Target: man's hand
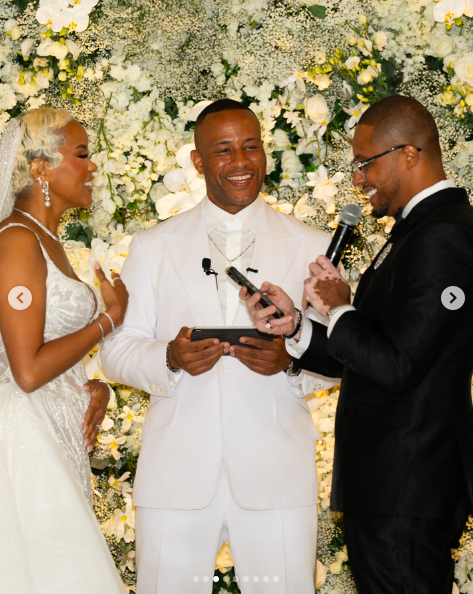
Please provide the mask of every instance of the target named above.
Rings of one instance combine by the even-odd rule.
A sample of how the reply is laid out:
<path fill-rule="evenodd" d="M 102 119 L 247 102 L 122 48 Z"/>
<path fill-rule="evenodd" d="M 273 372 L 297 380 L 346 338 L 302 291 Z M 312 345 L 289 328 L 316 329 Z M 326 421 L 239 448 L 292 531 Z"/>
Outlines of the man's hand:
<path fill-rule="evenodd" d="M 278 336 L 272 341 L 247 337 L 240 338 L 241 343 L 252 345 L 257 347 L 262 350 L 251 349 L 245 346 L 236 345 L 230 347 L 230 355 L 235 357 L 251 370 L 262 375 L 272 375 L 287 369 L 292 359 L 285 349 L 285 343 L 284 339 Z"/>
<path fill-rule="evenodd" d="M 84 421 L 82 429 L 84 436 L 83 441 L 85 449 L 89 453 L 92 451 L 99 428 L 105 416 L 110 397 L 110 390 L 107 384 L 95 379 L 91 379 L 83 387 L 84 390 L 90 393 L 90 403 Z"/>
<path fill-rule="evenodd" d="M 260 291 L 268 296 L 275 305 L 265 308 L 259 303 L 262 295 L 255 293 L 252 297 L 248 293 L 246 287 L 242 287 L 239 295 L 241 299 L 245 301 L 252 320 L 258 330 L 266 333 L 279 335 L 284 334 L 292 334 L 297 324 L 297 314 L 292 299 L 279 287 L 268 282 L 264 282 L 261 287 Z M 276 305 L 286 315 L 282 318 L 277 319 L 271 317 L 276 311 Z M 269 320 L 271 328 L 265 326 Z"/>
<path fill-rule="evenodd" d="M 193 376 L 199 375 L 212 369 L 224 353 L 228 352 L 230 346 L 229 343 L 221 343 L 217 338 L 191 342 L 191 330 L 187 327 L 183 327 L 173 342 L 168 352 L 169 364 L 174 368 L 181 368 Z"/>
<path fill-rule="evenodd" d="M 311 278 L 304 280 L 304 291 L 302 305 L 306 310 L 310 305 L 325 317 L 328 317 L 328 312 L 334 307 L 345 304 L 350 304 L 350 288 L 337 270 L 326 256 L 320 255 L 315 262 L 309 265 L 309 269 L 311 273 Z"/>

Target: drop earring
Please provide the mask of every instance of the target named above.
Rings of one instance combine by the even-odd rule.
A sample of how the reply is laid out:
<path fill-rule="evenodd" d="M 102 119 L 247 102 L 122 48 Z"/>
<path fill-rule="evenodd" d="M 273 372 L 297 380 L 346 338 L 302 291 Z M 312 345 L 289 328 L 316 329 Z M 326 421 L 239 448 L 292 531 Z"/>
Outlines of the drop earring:
<path fill-rule="evenodd" d="M 42 188 L 42 193 L 44 194 L 45 198 L 45 207 L 49 207 L 51 206 L 51 202 L 49 194 L 49 182 L 47 181 L 43 183 L 41 179 L 42 178 L 37 177 L 38 181 L 40 184 Z"/>

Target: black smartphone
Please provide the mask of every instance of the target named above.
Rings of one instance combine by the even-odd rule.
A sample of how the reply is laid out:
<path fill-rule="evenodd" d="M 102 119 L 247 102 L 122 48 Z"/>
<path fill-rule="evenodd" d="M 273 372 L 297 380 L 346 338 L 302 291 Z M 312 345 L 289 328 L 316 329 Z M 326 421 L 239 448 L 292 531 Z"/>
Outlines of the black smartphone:
<path fill-rule="evenodd" d="M 272 314 L 274 318 L 280 318 L 284 317 L 284 313 L 265 295 L 242 274 L 235 267 L 231 266 L 225 269 L 225 273 L 240 286 L 245 286 L 247 289 L 249 294 L 252 295 L 258 292 L 261 296 L 260 302 L 264 308 L 274 305 L 276 308 L 276 312 Z"/>
<path fill-rule="evenodd" d="M 191 330 L 191 342 L 213 338 L 218 338 L 222 342 L 227 342 L 231 345 L 238 345 L 259 350 L 258 347 L 240 342 L 240 337 L 248 337 L 262 339 L 268 341 L 273 341 L 273 336 L 266 333 L 259 332 L 256 328 L 252 327 L 197 327 Z"/>

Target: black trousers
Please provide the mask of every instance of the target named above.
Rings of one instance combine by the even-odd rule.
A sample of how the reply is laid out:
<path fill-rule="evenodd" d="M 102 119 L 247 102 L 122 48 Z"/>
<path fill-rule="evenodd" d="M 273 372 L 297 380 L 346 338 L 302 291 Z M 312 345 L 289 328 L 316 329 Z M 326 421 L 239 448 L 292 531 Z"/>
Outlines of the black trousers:
<path fill-rule="evenodd" d="M 450 549 L 458 547 L 466 522 L 455 522 L 450 520 L 366 515 L 344 513 L 345 536 L 350 565 L 359 594 L 451 594 L 453 585 L 454 567 Z"/>

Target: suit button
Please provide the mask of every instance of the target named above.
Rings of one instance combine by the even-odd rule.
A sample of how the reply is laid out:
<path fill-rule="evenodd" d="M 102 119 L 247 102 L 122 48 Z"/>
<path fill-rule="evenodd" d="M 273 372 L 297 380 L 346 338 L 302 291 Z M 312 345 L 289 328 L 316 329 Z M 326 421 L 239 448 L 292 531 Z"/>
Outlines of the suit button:
<path fill-rule="evenodd" d="M 150 392 L 153 392 L 154 391 L 154 387 L 151 385 L 148 386 Z"/>
<path fill-rule="evenodd" d="M 218 367 L 219 374 L 220 373 L 224 373 L 226 369 L 225 365 L 224 364 L 220 364 Z"/>
<path fill-rule="evenodd" d="M 162 387 L 157 387 L 157 390 L 156 391 L 161 394 L 165 394 L 166 393 L 166 389 Z"/>
<path fill-rule="evenodd" d="M 314 392 L 319 391 L 323 388 L 323 384 L 318 382 L 314 382 L 309 385 L 309 391 Z"/>

